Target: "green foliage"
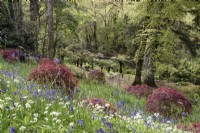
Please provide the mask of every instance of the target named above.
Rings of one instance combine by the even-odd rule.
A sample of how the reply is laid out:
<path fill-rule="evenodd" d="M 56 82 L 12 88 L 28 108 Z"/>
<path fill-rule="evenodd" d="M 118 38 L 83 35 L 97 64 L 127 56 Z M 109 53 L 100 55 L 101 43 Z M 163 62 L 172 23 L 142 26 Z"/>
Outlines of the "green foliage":
<path fill-rule="evenodd" d="M 159 79 L 169 79 L 170 81 L 177 82 L 183 81 L 186 82 L 191 82 L 195 84 L 199 84 L 199 82 L 200 76 L 199 78 L 200 70 L 200 65 L 195 61 L 191 61 L 186 59 L 182 59 L 177 65 L 178 66 L 177 68 L 172 65 L 168 64 L 162 64 L 158 65 L 157 71 L 156 73 Z"/>

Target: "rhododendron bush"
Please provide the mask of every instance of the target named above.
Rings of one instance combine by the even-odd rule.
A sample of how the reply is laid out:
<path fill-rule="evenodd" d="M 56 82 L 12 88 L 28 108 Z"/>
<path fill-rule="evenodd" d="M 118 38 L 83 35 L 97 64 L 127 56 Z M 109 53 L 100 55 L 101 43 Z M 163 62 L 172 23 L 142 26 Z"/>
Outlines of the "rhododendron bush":
<path fill-rule="evenodd" d="M 50 83 L 54 86 L 61 87 L 59 88 L 65 89 L 68 94 L 72 94 L 72 92 L 74 92 L 77 86 L 78 82 L 77 78 L 73 75 L 73 74 L 65 65 L 56 63 L 56 62 L 46 59 L 42 59 L 39 63 L 39 64 L 30 74 L 28 79 L 31 80 L 33 80 L 39 83 Z"/>
<path fill-rule="evenodd" d="M 177 117 L 183 115 L 181 114 L 185 114 L 186 115 L 191 113 L 192 111 L 192 105 L 191 103 L 186 97 L 176 90 L 171 88 L 161 87 L 159 88 L 153 92 L 153 94 L 148 97 L 147 101 L 146 110 L 149 112 L 155 113 L 159 113 L 165 116 L 169 117 L 173 117 L 173 116 Z"/>
<path fill-rule="evenodd" d="M 105 73 L 99 70 L 95 69 L 96 70 L 91 70 L 88 75 L 88 80 L 92 80 L 99 83 L 105 83 L 106 82 L 105 77 Z"/>
<path fill-rule="evenodd" d="M 153 91 L 153 89 L 147 85 L 137 85 L 133 86 L 129 86 L 125 88 L 125 91 L 129 93 L 129 94 L 133 94 L 138 97 L 140 98 L 143 97 L 148 97 L 148 95 L 150 95 Z"/>
<path fill-rule="evenodd" d="M 4 50 L 0 50 L 0 55 L 2 55 L 3 59 L 8 61 L 13 62 L 17 61 L 19 58 L 20 51 L 16 49 L 2 49 Z"/>

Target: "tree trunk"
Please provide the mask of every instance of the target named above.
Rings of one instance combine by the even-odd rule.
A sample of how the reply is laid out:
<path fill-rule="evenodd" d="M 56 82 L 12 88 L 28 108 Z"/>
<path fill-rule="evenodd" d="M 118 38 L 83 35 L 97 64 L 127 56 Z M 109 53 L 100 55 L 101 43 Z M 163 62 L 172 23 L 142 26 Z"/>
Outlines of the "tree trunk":
<path fill-rule="evenodd" d="M 142 70 L 143 60 L 141 59 L 139 59 L 137 63 L 136 61 L 136 72 L 134 81 L 132 85 L 135 85 L 143 83 L 141 81 L 141 76 Z"/>
<path fill-rule="evenodd" d="M 8 0 L 8 5 L 11 19 L 14 20 L 14 15 L 13 2 L 12 0 Z"/>
<path fill-rule="evenodd" d="M 77 59 L 76 64 L 78 68 L 79 66 L 79 59 Z"/>
<path fill-rule="evenodd" d="M 39 15 L 39 9 L 38 0 L 30 0 L 30 22 L 31 20 L 34 24 L 36 28 L 36 23 L 38 19 Z M 39 21 L 38 24 L 37 31 L 35 28 L 36 31 L 34 37 L 34 54 L 37 55 L 38 53 L 38 41 L 37 43 L 39 28 Z"/>
<path fill-rule="evenodd" d="M 80 68 L 82 68 L 83 64 L 83 59 L 80 59 Z"/>
<path fill-rule="evenodd" d="M 95 51 L 98 51 L 97 38 L 97 22 L 95 21 L 94 20 L 93 25 L 94 30 L 93 35 L 94 39 Z"/>
<path fill-rule="evenodd" d="M 154 62 L 152 62 L 150 57 L 146 57 L 145 55 L 144 60 L 144 84 L 147 84 L 148 86 L 155 87 L 157 86 L 155 82 L 154 75 L 155 77 L 155 67 L 153 63 Z"/>
<path fill-rule="evenodd" d="M 123 79 L 123 62 L 119 61 L 120 69 L 120 73 L 122 76 Z"/>
<path fill-rule="evenodd" d="M 54 57 L 54 40 L 53 25 L 53 0 L 48 0 L 47 11 L 47 22 L 48 30 L 47 28 L 48 32 L 48 45 L 47 52 L 47 56 L 49 59 L 53 59 Z"/>
<path fill-rule="evenodd" d="M 24 17 L 22 4 L 22 0 L 19 0 L 18 3 L 19 11 L 18 24 L 18 28 L 21 34 L 22 34 L 23 24 L 23 17 Z"/>

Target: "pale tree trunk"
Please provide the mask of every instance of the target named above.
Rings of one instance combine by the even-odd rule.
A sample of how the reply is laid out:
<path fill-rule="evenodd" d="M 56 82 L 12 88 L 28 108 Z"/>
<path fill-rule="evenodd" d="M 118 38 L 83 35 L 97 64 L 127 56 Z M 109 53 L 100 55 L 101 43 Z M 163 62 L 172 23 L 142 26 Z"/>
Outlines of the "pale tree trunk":
<path fill-rule="evenodd" d="M 144 58 L 144 84 L 148 84 L 147 85 L 152 87 L 156 87 L 155 78 L 154 79 L 155 73 L 155 67 L 153 62 L 151 58 L 146 56 Z"/>
<path fill-rule="evenodd" d="M 53 59 L 54 57 L 54 53 L 53 55 L 54 51 L 54 40 L 53 25 L 53 0 L 48 0 L 47 7 L 47 24 L 48 28 L 47 26 L 48 34 L 48 43 L 47 52 L 47 56 L 49 59 Z"/>

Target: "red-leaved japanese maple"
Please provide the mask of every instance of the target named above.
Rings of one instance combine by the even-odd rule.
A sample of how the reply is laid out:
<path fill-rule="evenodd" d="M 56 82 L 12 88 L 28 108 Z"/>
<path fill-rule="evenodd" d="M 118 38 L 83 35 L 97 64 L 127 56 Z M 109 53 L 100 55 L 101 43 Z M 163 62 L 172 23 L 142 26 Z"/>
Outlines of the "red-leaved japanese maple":
<path fill-rule="evenodd" d="M 1 50 L 0 51 L 0 55 L 2 55 L 3 59 L 10 62 L 14 62 L 18 61 L 19 57 L 20 51 L 16 49 L 3 49 Z"/>
<path fill-rule="evenodd" d="M 175 89 L 163 87 L 160 87 L 151 94 L 153 95 L 149 95 L 147 100 L 146 109 L 148 112 L 155 113 L 159 113 L 163 115 L 163 116 L 172 117 L 176 117 L 180 116 L 184 113 L 186 114 L 190 114 L 192 111 L 192 105 L 190 101 L 181 93 L 179 92 Z"/>
<path fill-rule="evenodd" d="M 78 83 L 78 81 L 77 79 L 73 74 L 65 65 L 56 63 L 56 62 L 46 59 L 42 59 L 37 67 L 38 68 L 33 69 L 28 78 L 30 80 L 37 81 L 35 82 L 42 83 L 50 83 L 54 86 L 58 86 L 60 88 L 65 89 L 68 94 L 72 94 L 76 88 Z"/>
<path fill-rule="evenodd" d="M 148 95 L 152 94 L 153 90 L 153 88 L 152 88 L 147 85 L 134 85 L 136 86 L 131 86 L 125 87 L 125 91 L 129 93 L 129 94 L 133 94 L 138 97 L 140 98 L 143 97 L 148 97 Z"/>

